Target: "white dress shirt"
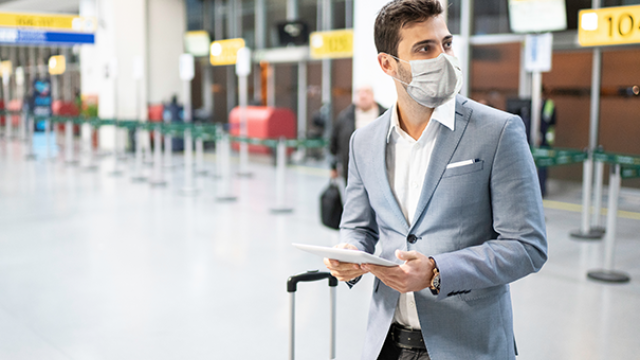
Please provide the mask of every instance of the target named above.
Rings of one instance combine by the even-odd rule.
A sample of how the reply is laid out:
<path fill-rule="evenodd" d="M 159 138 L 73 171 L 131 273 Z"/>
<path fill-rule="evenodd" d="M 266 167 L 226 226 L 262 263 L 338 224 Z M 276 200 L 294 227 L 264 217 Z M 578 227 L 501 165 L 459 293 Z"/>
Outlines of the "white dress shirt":
<path fill-rule="evenodd" d="M 453 131 L 455 123 L 455 98 L 434 109 L 431 119 L 418 140 L 414 139 L 401 129 L 396 104 L 392 110 L 391 124 L 387 135 L 386 158 L 386 168 L 390 186 L 395 197 L 409 225 L 413 223 L 416 210 L 421 194 L 424 181 L 440 125 L 444 126 Z M 420 329 L 414 293 L 410 293 L 401 294 L 396 310 L 394 320 L 403 325 L 415 329 Z"/>

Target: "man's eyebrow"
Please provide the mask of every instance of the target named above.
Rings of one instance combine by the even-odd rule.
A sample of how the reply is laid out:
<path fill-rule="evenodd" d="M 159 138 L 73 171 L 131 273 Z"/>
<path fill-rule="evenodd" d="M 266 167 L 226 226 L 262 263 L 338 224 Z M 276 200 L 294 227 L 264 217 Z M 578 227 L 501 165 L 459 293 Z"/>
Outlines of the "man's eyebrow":
<path fill-rule="evenodd" d="M 427 40 L 423 40 L 416 43 L 412 46 L 412 49 L 415 50 L 419 49 L 427 45 L 437 43 L 437 41 L 432 39 L 425 39 Z M 448 35 L 443 38 L 443 42 L 452 40 L 453 39 L 453 35 Z"/>

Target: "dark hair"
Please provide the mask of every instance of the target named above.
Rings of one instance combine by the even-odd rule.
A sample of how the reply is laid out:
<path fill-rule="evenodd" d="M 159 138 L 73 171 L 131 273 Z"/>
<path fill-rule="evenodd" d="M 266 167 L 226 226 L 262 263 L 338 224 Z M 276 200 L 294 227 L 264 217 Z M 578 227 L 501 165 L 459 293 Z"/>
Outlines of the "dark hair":
<path fill-rule="evenodd" d="M 378 53 L 386 53 L 397 57 L 398 45 L 401 41 L 400 34 L 400 29 L 407 24 L 414 22 L 421 22 L 438 15 L 442 13 L 443 10 L 439 0 L 394 0 L 384 6 L 380 11 L 375 21 L 374 35 L 375 43 Z"/>

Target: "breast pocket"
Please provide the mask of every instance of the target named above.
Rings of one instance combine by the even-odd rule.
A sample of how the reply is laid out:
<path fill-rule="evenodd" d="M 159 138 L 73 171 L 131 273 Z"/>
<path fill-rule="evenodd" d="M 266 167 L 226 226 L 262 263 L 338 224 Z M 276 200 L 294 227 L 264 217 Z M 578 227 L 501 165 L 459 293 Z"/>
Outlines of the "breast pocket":
<path fill-rule="evenodd" d="M 446 169 L 442 177 L 445 178 L 463 175 L 483 170 L 484 162 L 483 160 L 479 160 L 475 162 L 467 165 L 465 165 Z"/>

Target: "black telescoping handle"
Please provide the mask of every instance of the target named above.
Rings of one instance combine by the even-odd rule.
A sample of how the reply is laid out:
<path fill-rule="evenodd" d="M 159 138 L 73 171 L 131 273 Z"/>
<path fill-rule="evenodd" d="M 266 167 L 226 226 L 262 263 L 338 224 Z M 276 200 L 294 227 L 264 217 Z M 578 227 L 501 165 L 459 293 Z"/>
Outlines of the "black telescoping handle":
<path fill-rule="evenodd" d="M 298 282 L 311 282 L 329 278 L 329 287 L 337 287 L 339 281 L 328 272 L 320 272 L 317 270 L 312 270 L 289 277 L 287 284 L 287 291 L 291 293 L 292 292 L 296 292 Z"/>

